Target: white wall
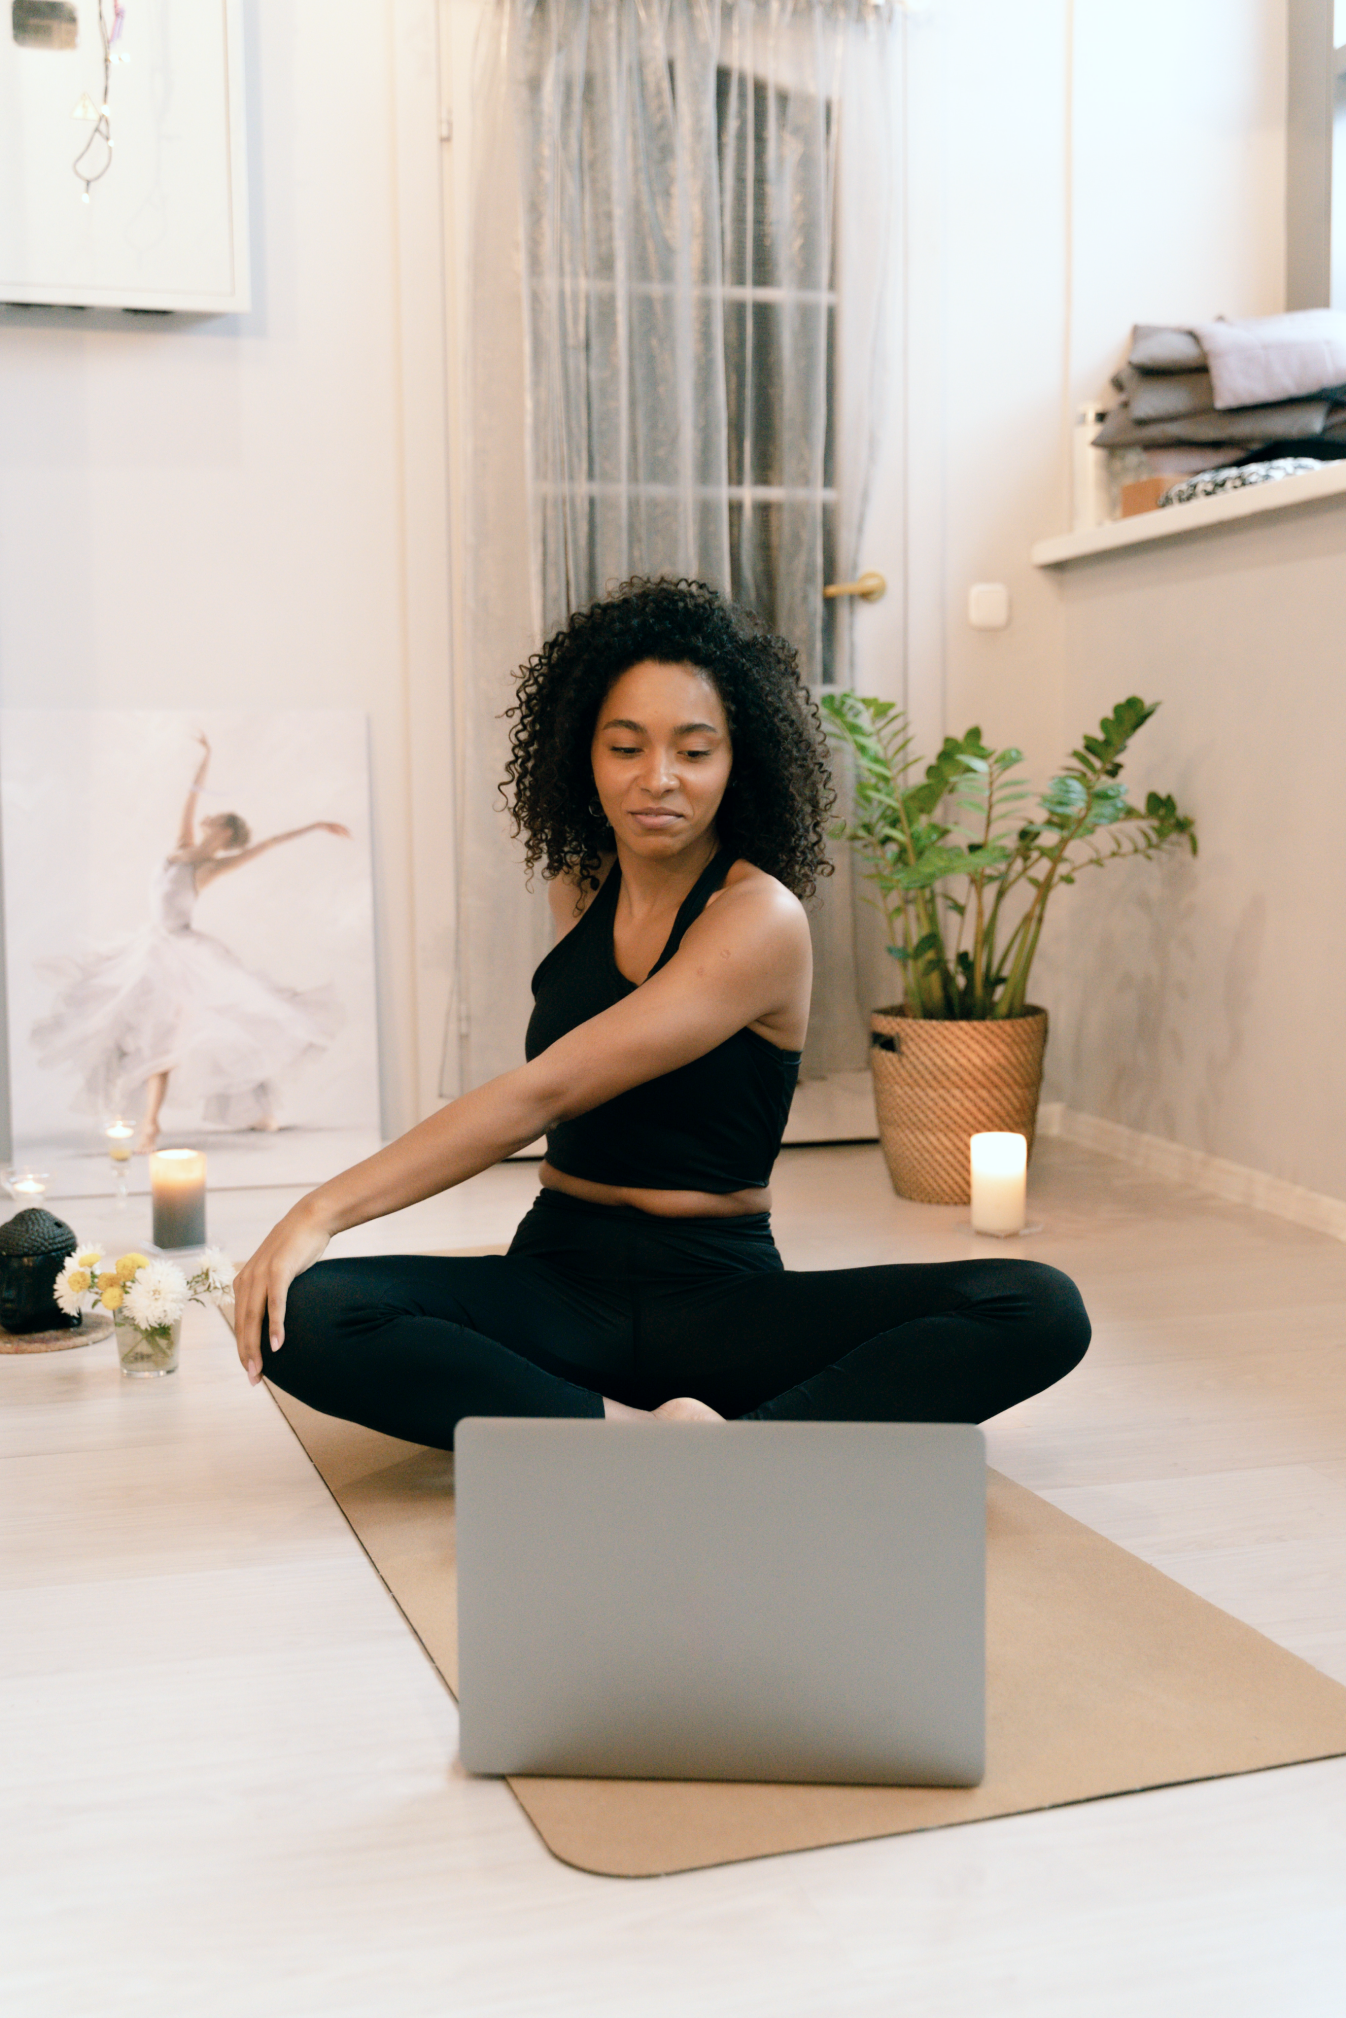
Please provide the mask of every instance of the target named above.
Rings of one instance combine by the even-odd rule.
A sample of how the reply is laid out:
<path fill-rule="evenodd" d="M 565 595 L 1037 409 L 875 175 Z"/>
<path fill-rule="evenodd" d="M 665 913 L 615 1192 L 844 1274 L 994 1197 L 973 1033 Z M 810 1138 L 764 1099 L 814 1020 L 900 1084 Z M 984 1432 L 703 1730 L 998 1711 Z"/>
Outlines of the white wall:
<path fill-rule="evenodd" d="M 1032 540 L 1070 525 L 1070 431 L 1074 407 L 1104 390 L 1134 321 L 1275 312 L 1283 303 L 1286 0 L 1043 0 L 1011 8 L 999 0 L 942 0 L 907 26 L 920 151 L 908 170 L 913 202 L 938 213 L 938 254 L 911 277 L 908 344 L 920 375 L 908 403 L 940 408 L 939 438 L 912 445 L 912 517 L 942 501 L 942 553 L 936 570 L 917 571 L 912 595 L 940 596 L 942 627 L 912 652 L 908 685 L 918 714 L 940 692 L 943 727 L 959 731 L 976 719 L 992 737 L 1020 744 L 1043 772 L 1079 727 L 1065 709 L 1065 639 L 1056 587 L 1028 562 Z M 980 579 L 1009 584 L 1014 619 L 1005 633 L 975 633 L 966 623 L 966 589 Z"/>
<path fill-rule="evenodd" d="M 1338 1198 L 1346 1198 L 1346 1076 L 1341 1067 L 1341 1003 L 1346 993 L 1340 753 L 1346 742 L 1346 686 L 1341 677 L 1342 619 L 1346 606 L 1346 507 L 1330 502 L 1071 567 L 1060 583 L 1076 712 L 1088 718 L 1132 684 L 1165 700 L 1136 748 L 1136 783 L 1171 788 L 1199 819 L 1200 855 L 1099 876 L 1094 890 L 1075 889 L 1056 995 L 1057 1086 L 1071 1106 Z"/>
<path fill-rule="evenodd" d="M 1326 758 L 1338 713 L 1332 639 L 1340 603 L 1346 518 L 1327 512 L 1143 557 L 1054 573 L 1049 584 L 1062 622 L 1061 696 L 1072 736 L 1130 691 L 1164 703 L 1127 763 L 1134 790 L 1173 789 L 1199 820 L 1200 858 L 1110 870 L 1068 895 L 1050 951 L 1052 999 L 1057 1015 L 1049 1090 L 1075 1107 L 1340 1197 L 1346 1194 L 1346 1167 L 1332 1062 L 1336 956 L 1329 943 L 1315 959 L 1315 992 L 1297 1004 L 1293 1044 L 1285 1045 L 1286 986 L 1318 923 L 1294 876 L 1267 864 L 1265 810 L 1275 806 L 1276 856 L 1318 858 L 1328 846 Z M 1286 11 L 1283 0 L 1189 0 L 1181 9 L 1150 0 L 1141 5 L 1076 8 L 1070 384 L 1072 402 L 1090 398 L 1111 369 L 1128 323 L 1276 313 L 1284 304 Z"/>
<path fill-rule="evenodd" d="M 1165 702 L 1128 768 L 1137 786 L 1177 787 L 1200 817 L 1203 853 L 1192 868 L 1119 867 L 1068 894 L 1049 925 L 1032 992 L 1054 1011 L 1046 1092 L 1081 1108 L 1346 1196 L 1334 1103 L 1291 1092 L 1296 1067 L 1278 1060 L 1277 976 L 1312 920 L 1261 868 L 1259 831 L 1245 811 L 1260 773 L 1286 782 L 1330 662 L 1330 613 L 1339 588 L 1330 532 L 1289 529 L 1237 545 L 1246 578 L 1207 544 L 1164 561 L 1127 559 L 1063 576 L 1031 567 L 1031 541 L 1070 526 L 1069 443 L 1073 408 L 1103 391 L 1134 322 L 1275 313 L 1284 301 L 1285 0 L 1044 0 L 1012 9 L 992 0 L 942 0 L 908 30 L 922 140 L 910 179 L 914 199 L 938 219 L 938 252 L 911 278 L 910 353 L 922 372 L 908 403 L 938 401 L 942 425 L 910 449 L 913 549 L 924 539 L 929 564 L 915 570 L 907 687 L 918 719 L 958 732 L 976 720 L 993 740 L 1022 746 L 1039 781 L 1113 702 L 1136 690 Z M 977 579 L 1007 582 L 1014 614 L 1008 631 L 976 634 L 965 623 L 966 591 Z M 1287 631 L 1306 638 L 1305 687 L 1284 710 L 1269 699 Z M 1285 811 L 1299 843 L 1321 849 L 1328 837 L 1315 801 Z M 1309 1017 L 1306 1088 L 1330 1075 L 1325 1023 Z M 921 501 L 939 512 L 939 538 L 916 521 Z"/>
<path fill-rule="evenodd" d="M 385 1123 L 405 1126 L 422 1102 L 441 1032 L 417 1029 L 417 947 L 446 974 L 449 865 L 416 920 L 418 854 L 440 814 L 419 812 L 433 783 L 411 733 L 415 686 L 448 678 L 438 154 L 433 1 L 265 0 L 246 9 L 255 309 L 248 315 L 208 319 L 33 309 L 0 311 L 0 705 L 80 707 L 359 707 L 371 717 Z M 115 835 L 115 785 L 109 784 L 110 832 Z"/>

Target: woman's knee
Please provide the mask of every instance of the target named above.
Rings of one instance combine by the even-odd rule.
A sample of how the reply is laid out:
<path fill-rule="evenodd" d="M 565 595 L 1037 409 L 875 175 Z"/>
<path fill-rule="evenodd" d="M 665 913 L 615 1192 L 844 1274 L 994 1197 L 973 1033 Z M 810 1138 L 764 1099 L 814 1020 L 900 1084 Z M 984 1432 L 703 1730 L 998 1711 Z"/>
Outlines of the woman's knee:
<path fill-rule="evenodd" d="M 368 1324 L 380 1308 L 375 1285 L 367 1279 L 367 1266 L 358 1258 L 319 1261 L 294 1279 L 287 1292 L 283 1326 L 285 1341 L 302 1349 L 310 1344 Z"/>
<path fill-rule="evenodd" d="M 1031 1344 L 1050 1380 L 1059 1379 L 1081 1361 L 1091 1340 L 1091 1324 L 1078 1288 L 1068 1274 L 1048 1264 L 1025 1259 L 987 1261 L 979 1270 L 979 1292 L 972 1300 L 973 1308 L 987 1319 L 1010 1324 Z"/>
<path fill-rule="evenodd" d="M 305 1335 L 331 1320 L 340 1301 L 338 1272 L 343 1268 L 340 1262 L 320 1261 L 295 1278 L 288 1287 L 284 1316 L 284 1330 L 287 1338 Z"/>
<path fill-rule="evenodd" d="M 1055 1378 L 1059 1378 L 1077 1366 L 1084 1356 L 1091 1339 L 1091 1323 L 1077 1285 L 1061 1270 L 1042 1262 L 1027 1261 L 1017 1264 L 1021 1269 L 1032 1272 L 1027 1292 L 1030 1302 L 1029 1321 L 1042 1354 L 1052 1360 Z"/>
<path fill-rule="evenodd" d="M 320 1261 L 293 1280 L 287 1292 L 281 1350 L 272 1353 L 269 1342 L 270 1323 L 263 1326 L 263 1372 L 268 1379 L 299 1398 L 336 1413 L 329 1388 L 340 1380 L 359 1344 L 360 1315 L 367 1307 L 367 1297 L 362 1293 L 358 1260 Z"/>

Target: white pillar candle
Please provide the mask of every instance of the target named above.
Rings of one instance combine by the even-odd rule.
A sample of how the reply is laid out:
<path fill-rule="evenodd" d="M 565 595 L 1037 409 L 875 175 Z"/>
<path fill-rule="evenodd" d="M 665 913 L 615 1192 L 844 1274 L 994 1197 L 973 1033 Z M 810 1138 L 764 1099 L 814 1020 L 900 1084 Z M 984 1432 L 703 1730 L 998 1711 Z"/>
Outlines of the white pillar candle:
<path fill-rule="evenodd" d="M 203 1246 L 205 1242 L 206 1157 L 202 1152 L 188 1149 L 169 1149 L 155 1152 L 150 1158 L 154 1245 L 162 1249 L 184 1249 Z"/>
<path fill-rule="evenodd" d="M 1004 1236 L 1021 1232 L 1025 1224 L 1027 1142 L 1019 1133 L 987 1132 L 975 1134 L 970 1139 L 971 1171 L 971 1222 L 975 1232 Z"/>

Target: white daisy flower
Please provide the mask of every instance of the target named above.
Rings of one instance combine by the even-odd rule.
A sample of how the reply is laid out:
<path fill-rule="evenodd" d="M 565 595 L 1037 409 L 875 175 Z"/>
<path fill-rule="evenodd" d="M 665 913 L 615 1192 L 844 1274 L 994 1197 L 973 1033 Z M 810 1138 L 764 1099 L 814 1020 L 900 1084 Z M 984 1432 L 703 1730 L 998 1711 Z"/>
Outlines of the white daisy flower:
<path fill-rule="evenodd" d="M 78 1254 L 68 1258 L 56 1278 L 54 1286 L 54 1298 L 59 1308 L 66 1316 L 75 1317 L 82 1313 L 90 1284 L 90 1273 L 79 1266 L 81 1258 Z M 78 1276 L 80 1280 L 80 1287 L 76 1288 L 71 1278 Z"/>
<path fill-rule="evenodd" d="M 237 1272 L 234 1265 L 221 1249 L 207 1246 L 202 1256 L 200 1265 L 190 1280 L 190 1288 L 215 1301 L 229 1295 Z"/>
<path fill-rule="evenodd" d="M 92 1272 L 96 1270 L 98 1263 L 103 1259 L 104 1251 L 102 1245 L 95 1244 L 79 1248 L 71 1259 L 68 1265 L 76 1269 Z"/>
<path fill-rule="evenodd" d="M 187 1281 L 179 1267 L 171 1262 L 156 1259 L 143 1266 L 127 1289 L 123 1310 L 126 1317 L 143 1331 L 169 1326 L 182 1316 L 189 1296 Z"/>

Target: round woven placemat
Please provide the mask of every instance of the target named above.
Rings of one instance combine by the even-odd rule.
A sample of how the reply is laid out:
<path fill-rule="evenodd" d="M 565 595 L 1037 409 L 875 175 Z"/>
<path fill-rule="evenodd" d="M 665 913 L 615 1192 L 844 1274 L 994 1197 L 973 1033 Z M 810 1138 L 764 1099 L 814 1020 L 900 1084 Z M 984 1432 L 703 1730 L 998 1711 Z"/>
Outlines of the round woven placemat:
<path fill-rule="evenodd" d="M 28 1354 L 60 1351 L 95 1343 L 109 1336 L 114 1328 L 112 1317 L 108 1313 L 97 1312 L 85 1315 L 79 1327 L 26 1334 L 12 1334 L 0 1329 L 0 1354 Z"/>
<path fill-rule="evenodd" d="M 1046 1011 L 1031 1007 L 1023 1017 L 998 1021 L 927 1021 L 907 1018 L 899 1009 L 873 1012 L 871 1060 L 881 1143 L 895 1192 L 917 1202 L 958 1204 L 970 1202 L 970 1136 L 985 1131 L 1021 1132 L 1032 1150 L 1048 1022 Z"/>

